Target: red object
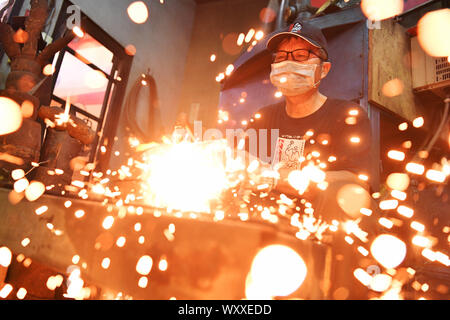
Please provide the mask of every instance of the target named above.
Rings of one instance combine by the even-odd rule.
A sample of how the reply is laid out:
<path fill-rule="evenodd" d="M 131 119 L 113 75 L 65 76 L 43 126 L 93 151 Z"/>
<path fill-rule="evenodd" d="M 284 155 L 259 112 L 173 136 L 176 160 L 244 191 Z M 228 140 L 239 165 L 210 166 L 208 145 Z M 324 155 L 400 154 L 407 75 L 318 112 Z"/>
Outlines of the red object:
<path fill-rule="evenodd" d="M 311 6 L 319 8 L 325 3 L 328 1 L 326 0 L 311 0 Z"/>

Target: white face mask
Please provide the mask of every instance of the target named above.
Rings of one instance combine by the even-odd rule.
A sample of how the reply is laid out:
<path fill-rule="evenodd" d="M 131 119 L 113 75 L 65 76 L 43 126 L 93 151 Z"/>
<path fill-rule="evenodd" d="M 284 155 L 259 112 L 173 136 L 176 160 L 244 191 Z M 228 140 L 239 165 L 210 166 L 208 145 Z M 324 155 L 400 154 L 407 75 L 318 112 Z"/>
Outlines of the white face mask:
<path fill-rule="evenodd" d="M 275 86 L 286 96 L 293 96 L 302 94 L 317 86 L 320 82 L 320 80 L 315 83 L 315 74 L 318 64 L 305 64 L 293 61 L 287 60 L 279 63 L 272 64 L 272 69 L 270 77 L 271 82 Z"/>

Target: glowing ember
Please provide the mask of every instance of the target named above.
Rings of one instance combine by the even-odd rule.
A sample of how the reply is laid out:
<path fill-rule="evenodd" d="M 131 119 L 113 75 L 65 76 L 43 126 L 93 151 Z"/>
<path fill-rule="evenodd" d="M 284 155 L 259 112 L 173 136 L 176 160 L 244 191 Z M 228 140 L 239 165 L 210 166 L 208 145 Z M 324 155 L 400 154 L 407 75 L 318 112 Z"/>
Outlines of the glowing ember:
<path fill-rule="evenodd" d="M 423 117 L 419 117 L 413 120 L 413 125 L 415 128 L 419 128 L 423 126 L 424 124 L 424 119 Z"/>
<path fill-rule="evenodd" d="M 44 193 L 46 189 L 44 184 L 40 182 L 36 181 L 32 181 L 26 189 L 25 192 L 25 196 L 27 200 L 31 202 L 35 201 L 41 197 Z"/>
<path fill-rule="evenodd" d="M 8 297 L 11 292 L 12 292 L 13 288 L 10 284 L 5 284 L 1 290 L 0 291 L 0 298 L 5 299 Z"/>
<path fill-rule="evenodd" d="M 399 200 L 403 201 L 407 198 L 407 194 L 404 192 L 397 190 L 392 190 L 391 193 L 392 197 L 393 197 Z"/>
<path fill-rule="evenodd" d="M 412 242 L 415 245 L 421 247 L 430 247 L 432 243 L 431 242 L 428 238 L 427 238 L 423 236 L 417 235 L 413 237 Z"/>
<path fill-rule="evenodd" d="M 409 218 L 411 218 L 414 214 L 414 210 L 408 207 L 402 205 L 397 208 L 397 212 L 403 216 Z"/>
<path fill-rule="evenodd" d="M 256 32 L 255 29 L 251 28 L 248 32 L 246 36 L 245 37 L 245 42 L 248 43 L 252 40 Z"/>
<path fill-rule="evenodd" d="M 12 252 L 6 247 L 0 247 L 0 266 L 7 268 L 10 264 L 12 259 Z"/>
<path fill-rule="evenodd" d="M 74 216 L 75 214 L 75 217 L 79 219 L 83 217 L 85 215 L 85 211 L 81 209 L 76 211 L 75 210 Z"/>
<path fill-rule="evenodd" d="M 0 97 L 0 136 L 9 134 L 14 132 L 18 130 L 22 125 L 23 118 L 20 106 L 14 101 L 8 98 L 4 97 Z"/>
<path fill-rule="evenodd" d="M 118 238 L 116 242 L 117 247 L 124 247 L 124 246 L 126 242 L 126 238 L 123 236 L 122 236 Z"/>
<path fill-rule="evenodd" d="M 23 247 L 27 247 L 31 242 L 32 241 L 28 238 L 26 238 L 22 240 L 21 244 Z"/>
<path fill-rule="evenodd" d="M 398 125 L 398 130 L 402 131 L 406 131 L 408 128 L 408 124 L 407 122 L 403 122 Z"/>
<path fill-rule="evenodd" d="M 16 294 L 16 295 L 19 300 L 23 300 L 26 296 L 27 294 L 27 290 L 24 288 L 19 288 L 19 289 Z"/>
<path fill-rule="evenodd" d="M 78 264 L 80 260 L 80 256 L 76 255 L 75 254 L 72 258 L 72 263 L 74 264 Z"/>
<path fill-rule="evenodd" d="M 17 169 L 12 171 L 11 176 L 14 180 L 19 180 L 25 177 L 25 172 L 21 169 Z"/>
<path fill-rule="evenodd" d="M 423 224 L 416 221 L 412 221 L 414 222 L 411 222 L 411 228 L 419 232 L 424 232 L 425 228 L 425 226 Z"/>
<path fill-rule="evenodd" d="M 385 201 L 381 201 L 379 205 L 380 209 L 385 210 L 392 210 L 397 208 L 398 204 L 398 200 L 383 200 Z"/>
<path fill-rule="evenodd" d="M 350 138 L 350 142 L 354 144 L 359 144 L 361 141 L 360 137 L 355 136 Z"/>
<path fill-rule="evenodd" d="M 132 21 L 137 24 L 142 24 L 146 22 L 148 18 L 149 14 L 149 12 L 146 4 L 142 1 L 136 1 L 129 5 L 128 9 L 127 10 L 129 16 Z"/>
<path fill-rule="evenodd" d="M 110 216 L 107 216 L 104 220 L 102 224 L 102 227 L 106 230 L 110 230 L 114 223 L 114 217 Z"/>
<path fill-rule="evenodd" d="M 388 152 L 388 157 L 391 159 L 399 161 L 403 161 L 405 158 L 405 153 L 400 151 L 394 150 L 392 150 Z"/>
<path fill-rule="evenodd" d="M 384 234 L 377 237 L 372 243 L 370 250 L 372 255 L 380 264 L 386 268 L 394 268 L 402 263 L 406 255 L 406 247 L 405 243 L 396 237 L 388 234 Z"/>
<path fill-rule="evenodd" d="M 426 176 L 429 180 L 440 183 L 444 182 L 446 178 L 446 175 L 442 172 L 435 170 L 429 170 L 426 172 Z"/>
<path fill-rule="evenodd" d="M 162 258 L 159 263 L 158 267 L 160 271 L 166 271 L 168 268 L 168 263 L 166 259 L 164 258 Z"/>
<path fill-rule="evenodd" d="M 253 260 L 250 272 L 246 281 L 246 295 L 247 299 L 270 299 L 276 296 L 286 296 L 297 290 L 302 285 L 307 273 L 307 268 L 305 263 L 296 251 L 288 247 L 281 245 L 272 245 L 262 249 L 258 252 Z"/>
<path fill-rule="evenodd" d="M 152 268 L 153 264 L 153 261 L 151 257 L 147 255 L 143 255 L 139 260 L 136 266 L 136 271 L 140 274 L 144 276 L 147 276 L 150 272 Z"/>
<path fill-rule="evenodd" d="M 138 286 L 141 288 L 146 288 L 148 285 L 148 278 L 144 276 L 142 278 L 141 276 L 138 282 Z"/>
<path fill-rule="evenodd" d="M 406 170 L 411 173 L 419 175 L 421 175 L 424 173 L 425 169 L 423 165 L 411 162 L 406 165 Z"/>
<path fill-rule="evenodd" d="M 372 281 L 372 278 L 367 272 L 360 268 L 357 269 L 353 271 L 355 272 L 353 273 L 356 279 L 360 281 L 363 285 L 368 286 L 369 286 Z"/>
<path fill-rule="evenodd" d="M 111 262 L 110 258 L 104 258 L 101 263 L 102 268 L 104 269 L 108 269 L 110 266 Z"/>

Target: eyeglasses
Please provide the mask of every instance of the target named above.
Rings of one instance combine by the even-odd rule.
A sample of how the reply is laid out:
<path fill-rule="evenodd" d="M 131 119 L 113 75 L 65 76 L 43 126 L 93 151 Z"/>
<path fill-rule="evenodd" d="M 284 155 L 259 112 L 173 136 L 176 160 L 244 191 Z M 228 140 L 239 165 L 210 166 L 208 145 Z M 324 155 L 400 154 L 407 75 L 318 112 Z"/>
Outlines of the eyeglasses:
<path fill-rule="evenodd" d="M 309 50 L 303 49 L 296 49 L 298 50 L 288 51 L 280 50 L 274 53 L 273 56 L 273 62 L 278 63 L 278 62 L 282 62 L 288 60 L 289 54 L 291 54 L 293 60 L 299 62 L 303 62 L 310 59 L 311 57 L 311 53 L 314 57 L 321 58 L 318 56 L 313 52 Z"/>

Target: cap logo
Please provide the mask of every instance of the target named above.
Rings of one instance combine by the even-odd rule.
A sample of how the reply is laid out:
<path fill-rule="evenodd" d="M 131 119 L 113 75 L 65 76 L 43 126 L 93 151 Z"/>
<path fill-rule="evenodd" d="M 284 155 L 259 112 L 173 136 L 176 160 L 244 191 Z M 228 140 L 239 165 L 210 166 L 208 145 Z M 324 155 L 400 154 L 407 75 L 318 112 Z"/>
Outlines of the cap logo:
<path fill-rule="evenodd" d="M 303 27 L 302 28 L 302 24 L 297 22 L 298 23 L 296 23 L 292 26 L 290 31 L 296 33 L 300 33 L 300 31 L 301 31 Z"/>

